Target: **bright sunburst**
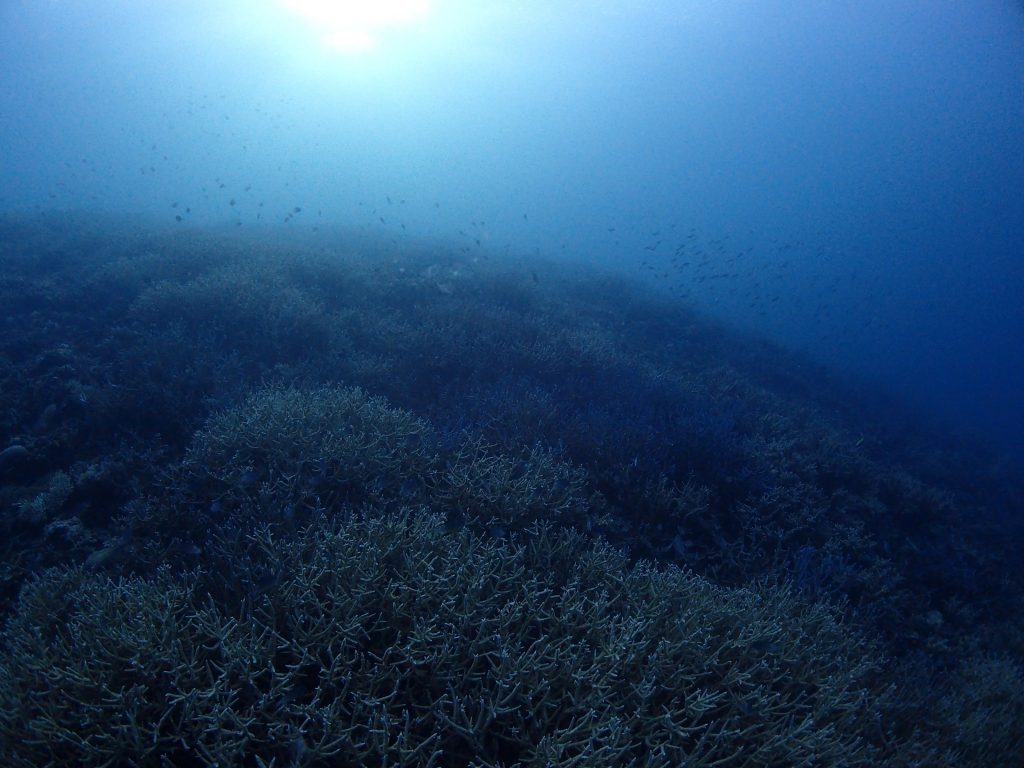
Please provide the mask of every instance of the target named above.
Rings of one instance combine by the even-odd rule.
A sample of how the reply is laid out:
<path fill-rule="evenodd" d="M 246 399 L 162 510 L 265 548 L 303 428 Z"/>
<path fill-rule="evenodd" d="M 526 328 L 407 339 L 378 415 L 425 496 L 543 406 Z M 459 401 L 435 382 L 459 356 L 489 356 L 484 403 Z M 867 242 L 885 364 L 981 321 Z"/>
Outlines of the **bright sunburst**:
<path fill-rule="evenodd" d="M 416 23 L 424 19 L 431 10 L 429 0 L 280 0 L 283 6 L 303 18 L 319 30 L 326 45 L 335 50 L 347 53 L 359 53 L 371 50 L 378 44 L 380 35 L 388 28 Z"/>

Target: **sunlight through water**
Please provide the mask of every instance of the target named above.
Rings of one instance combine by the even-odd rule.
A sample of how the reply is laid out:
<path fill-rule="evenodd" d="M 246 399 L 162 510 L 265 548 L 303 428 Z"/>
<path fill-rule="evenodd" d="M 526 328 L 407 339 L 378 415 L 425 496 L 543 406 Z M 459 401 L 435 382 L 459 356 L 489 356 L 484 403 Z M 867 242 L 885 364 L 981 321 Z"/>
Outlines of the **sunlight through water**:
<path fill-rule="evenodd" d="M 428 0 L 375 0 L 371 3 L 361 0 L 280 0 L 283 7 L 293 12 L 312 25 L 320 32 L 324 45 L 334 51 L 350 54 L 362 53 L 375 49 L 380 42 L 381 35 L 389 28 L 404 26 L 421 22 L 429 15 L 431 8 Z"/>

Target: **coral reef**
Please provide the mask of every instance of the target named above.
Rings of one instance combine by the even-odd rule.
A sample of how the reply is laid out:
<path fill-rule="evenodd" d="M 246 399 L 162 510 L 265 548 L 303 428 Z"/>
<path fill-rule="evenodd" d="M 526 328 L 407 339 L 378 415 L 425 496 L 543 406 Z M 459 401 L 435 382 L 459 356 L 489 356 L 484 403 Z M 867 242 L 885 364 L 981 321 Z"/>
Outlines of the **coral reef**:
<path fill-rule="evenodd" d="M 1016 764 L 1024 746 L 1024 571 L 1020 564 L 1024 480 L 987 448 L 945 435 L 782 350 L 742 338 L 627 282 L 535 260 L 495 259 L 468 263 L 434 244 L 403 250 L 364 237 L 306 247 L 196 232 L 165 234 L 60 216 L 29 221 L 0 216 L 0 546 L 0 756 L 11 765 L 572 765 L 983 766 Z"/>
<path fill-rule="evenodd" d="M 173 576 L 164 568 L 152 578 L 110 578 L 73 569 L 52 571 L 26 588 L 0 660 L 0 727 L 6 764 L 437 765 L 513 766 L 646 765 L 650 766 L 879 765 L 883 759 L 881 721 L 890 694 L 879 687 L 879 668 L 869 645 L 843 629 L 829 609 L 803 605 L 785 590 L 723 590 L 677 568 L 628 563 L 620 552 L 541 525 L 506 542 L 446 530 L 443 518 L 428 513 L 387 515 L 369 511 L 332 522 L 319 516 L 299 535 L 284 541 L 264 527 L 247 536 L 243 547 L 220 542 L 221 568 Z"/>

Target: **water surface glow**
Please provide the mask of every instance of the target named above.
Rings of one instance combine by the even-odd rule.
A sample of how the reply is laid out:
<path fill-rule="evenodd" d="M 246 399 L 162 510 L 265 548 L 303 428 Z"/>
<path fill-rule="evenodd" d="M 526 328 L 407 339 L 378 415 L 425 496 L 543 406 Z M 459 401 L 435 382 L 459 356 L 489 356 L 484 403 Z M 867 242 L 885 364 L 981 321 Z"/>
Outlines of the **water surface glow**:
<path fill-rule="evenodd" d="M 375 49 L 379 44 L 385 31 L 392 27 L 414 24 L 424 21 L 431 11 L 430 3 L 426 0 L 377 0 L 371 4 L 357 0 L 281 0 L 281 5 L 315 27 L 322 38 L 324 45 L 332 50 L 349 54 L 363 53 Z"/>

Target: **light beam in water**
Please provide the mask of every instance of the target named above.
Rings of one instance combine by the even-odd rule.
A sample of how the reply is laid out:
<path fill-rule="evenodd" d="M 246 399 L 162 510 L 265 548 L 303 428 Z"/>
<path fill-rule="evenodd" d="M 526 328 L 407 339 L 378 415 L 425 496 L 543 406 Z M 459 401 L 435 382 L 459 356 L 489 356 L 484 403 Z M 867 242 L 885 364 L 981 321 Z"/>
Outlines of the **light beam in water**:
<path fill-rule="evenodd" d="M 296 14 L 318 30 L 326 46 L 335 51 L 352 54 L 363 53 L 373 49 L 379 44 L 381 34 L 388 28 L 413 24 L 423 21 L 431 11 L 430 0 L 280 0 L 283 7 Z"/>

